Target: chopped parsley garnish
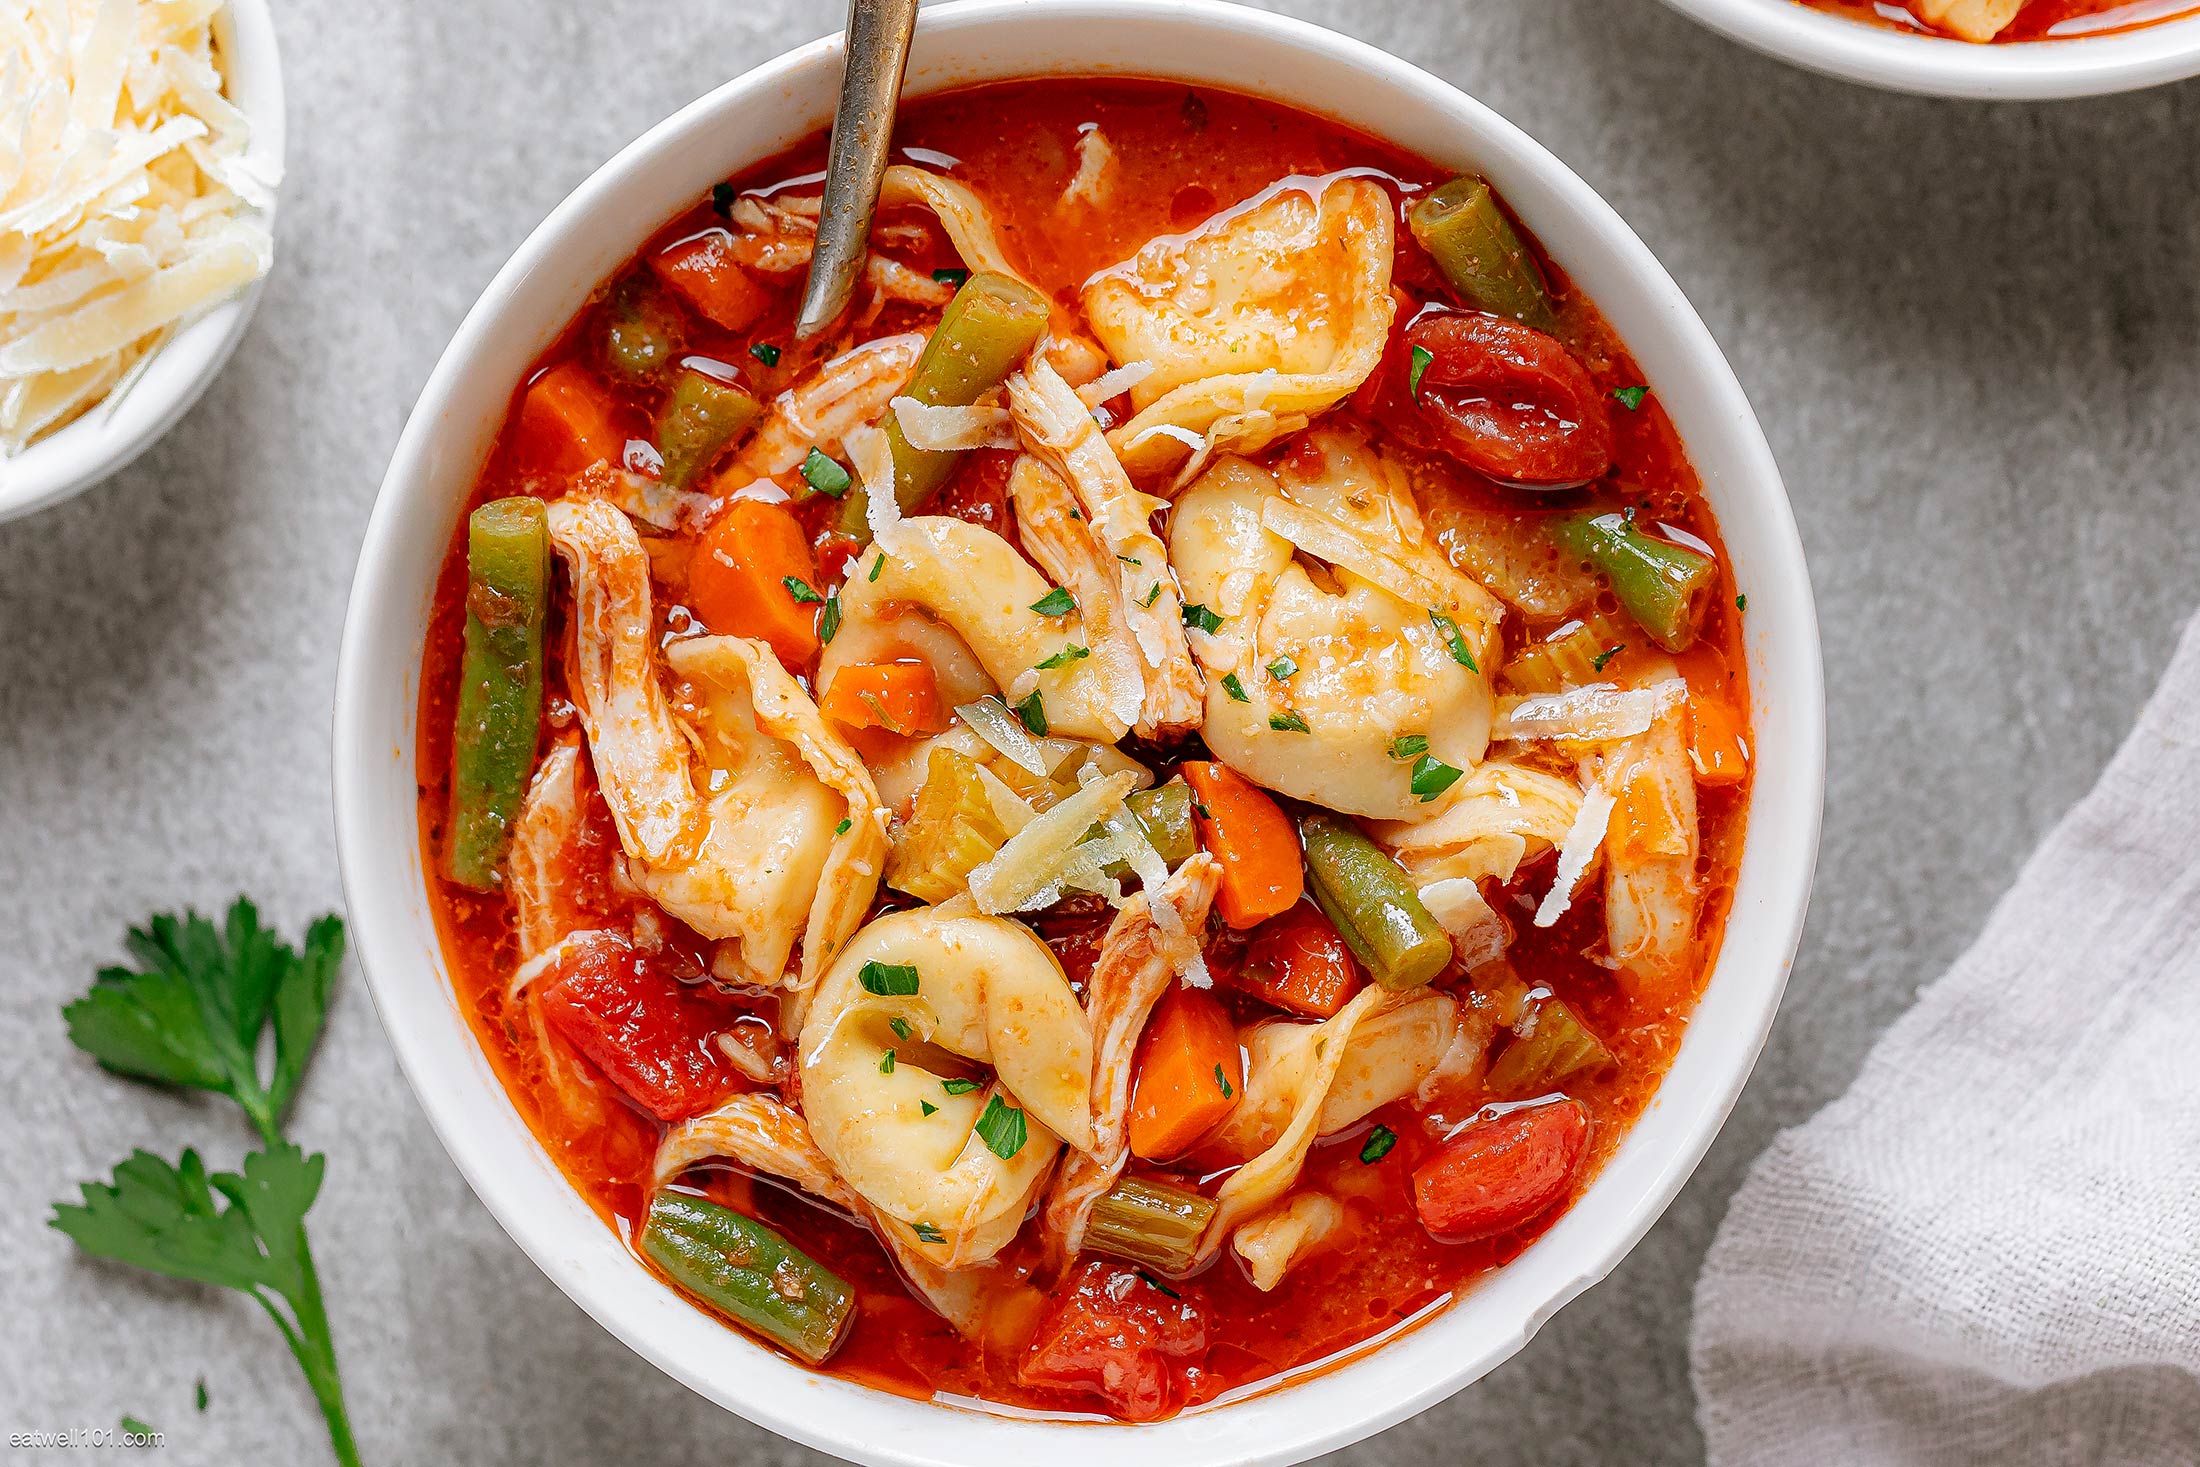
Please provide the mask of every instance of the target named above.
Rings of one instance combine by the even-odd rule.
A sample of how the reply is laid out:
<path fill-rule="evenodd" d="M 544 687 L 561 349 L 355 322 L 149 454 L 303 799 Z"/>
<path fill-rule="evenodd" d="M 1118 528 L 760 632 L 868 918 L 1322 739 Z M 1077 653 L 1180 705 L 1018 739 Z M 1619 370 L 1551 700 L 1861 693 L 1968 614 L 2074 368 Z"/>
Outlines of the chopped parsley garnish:
<path fill-rule="evenodd" d="M 1137 1277 L 1166 1296 L 1172 1299 L 1181 1299 L 1179 1292 L 1144 1269 L 1133 1270 Z"/>
<path fill-rule="evenodd" d="M 1213 1072 L 1221 1094 L 1226 1099 L 1233 1098 L 1235 1092 L 1224 1072 L 1222 1063 L 1215 1063 Z"/>
<path fill-rule="evenodd" d="M 1738 594 L 1735 600 L 1735 604 L 1737 611 L 1745 611 L 1747 598 L 1745 594 Z"/>
<path fill-rule="evenodd" d="M 1455 662 L 1472 672 L 1479 672 L 1478 666 L 1456 622 L 1442 612 L 1431 610 L 1429 614 L 1432 622 L 1446 643 L 1450 655 Z"/>
<path fill-rule="evenodd" d="M 147 1438 L 155 1436 L 155 1429 L 138 1418 L 126 1414 L 121 1417 L 118 1424 L 122 1432 L 129 1436 Z"/>
<path fill-rule="evenodd" d="M 1266 669 L 1271 677 L 1278 681 L 1286 681 L 1298 671 L 1298 666 L 1294 659 L 1286 655 L 1280 655 L 1268 664 Z"/>
<path fill-rule="evenodd" d="M 801 578 L 789 575 L 782 578 L 782 584 L 797 604 L 818 604 L 823 602 L 824 598 Z"/>
<path fill-rule="evenodd" d="M 1433 361 L 1433 353 L 1422 347 L 1416 346 L 1411 349 L 1411 364 L 1409 374 L 1409 397 L 1418 404 L 1421 381 L 1426 371 Z"/>
<path fill-rule="evenodd" d="M 896 1066 L 896 1053 L 892 1048 L 883 1052 L 878 1068 L 881 1074 L 892 1074 Z"/>
<path fill-rule="evenodd" d="M 933 270 L 932 277 L 935 282 L 951 285 L 959 289 L 969 279 L 970 271 L 965 268 L 942 268 Z"/>
<path fill-rule="evenodd" d="M 1142 567 L 1143 563 L 1141 558 L 1128 556 L 1117 553 L 1116 558 L 1126 564 Z"/>
<path fill-rule="evenodd" d="M 1142 608 L 1151 608 L 1156 602 L 1163 588 L 1160 582 L 1156 581 L 1139 603 Z"/>
<path fill-rule="evenodd" d="M 996 1093 L 990 1099 L 975 1128 L 976 1134 L 996 1156 L 1005 1161 L 1014 1158 L 1026 1144 L 1027 1130 L 1025 1115 L 1021 1109 L 1006 1104 Z"/>
<path fill-rule="evenodd" d="M 836 837 L 840 835 L 846 834 L 853 824 L 851 818 L 843 818 L 836 827 L 834 833 Z"/>
<path fill-rule="evenodd" d="M 1296 710 L 1271 715 L 1268 721 L 1271 730 L 1304 733 L 1310 732 L 1309 725 Z"/>
<path fill-rule="evenodd" d="M 208 1409 L 209 1399 L 204 1376 L 198 1378 L 195 1389 L 195 1401 L 196 1409 L 202 1413 Z"/>
<path fill-rule="evenodd" d="M 1040 693 L 1035 688 L 1027 697 L 1011 707 L 1028 732 L 1035 736 L 1046 736 L 1048 732 L 1048 723 Z"/>
<path fill-rule="evenodd" d="M 916 1222 L 911 1225 L 912 1231 L 920 1241 L 935 1244 L 944 1242 L 944 1234 L 931 1222 Z"/>
<path fill-rule="evenodd" d="M 1406 760 L 1415 758 L 1426 753 L 1429 747 L 1429 739 L 1426 735 L 1414 734 L 1400 736 L 1392 740 L 1388 748 L 1389 756 L 1396 760 Z"/>
<path fill-rule="evenodd" d="M 920 1109 L 923 1116 L 928 1117 L 937 1113 L 939 1107 L 927 1100 L 920 1100 Z"/>
<path fill-rule="evenodd" d="M 1186 604 L 1182 609 L 1182 619 L 1185 626 L 1210 634 L 1219 630 L 1224 619 L 1204 606 L 1197 604 Z"/>
<path fill-rule="evenodd" d="M 1249 697 L 1237 675 L 1233 672 L 1224 675 L 1221 681 L 1226 692 L 1230 698 L 1241 703 L 1246 703 L 1250 701 Z"/>
<path fill-rule="evenodd" d="M 1595 655 L 1591 660 L 1594 670 L 1601 672 L 1609 661 L 1624 650 L 1624 644 L 1616 644 Z"/>
<path fill-rule="evenodd" d="M 737 197 L 737 191 L 730 183 L 721 181 L 713 184 L 711 190 L 711 205 L 713 212 L 721 218 L 730 222 L 731 209 Z"/>
<path fill-rule="evenodd" d="M 767 343 L 760 342 L 752 345 L 748 351 L 751 356 L 767 367 L 775 367 L 781 359 L 782 353 L 778 346 Z"/>
<path fill-rule="evenodd" d="M 919 992 L 920 980 L 919 970 L 912 964 L 886 964 L 874 960 L 865 962 L 859 971 L 859 984 L 869 993 L 880 996 L 914 996 Z"/>
<path fill-rule="evenodd" d="M 1631 411 L 1638 408 L 1649 390 L 1645 384 L 1614 389 L 1611 396 Z"/>
<path fill-rule="evenodd" d="M 1030 610 L 1048 617 L 1063 617 L 1076 609 L 1075 598 L 1063 587 L 1055 587 L 1038 601 L 1031 604 Z"/>
<path fill-rule="evenodd" d="M 800 468 L 803 478 L 817 491 L 835 499 L 843 497 L 851 484 L 850 476 L 844 468 L 813 445 L 809 450 Z"/>
<path fill-rule="evenodd" d="M 1361 1163 L 1372 1165 L 1382 1160 L 1394 1147 L 1398 1139 L 1396 1134 L 1387 1127 L 1377 1124 L 1369 1134 L 1359 1154 Z"/>
<path fill-rule="evenodd" d="M 874 560 L 866 578 L 868 582 L 875 582 L 881 574 L 885 560 L 885 555 L 882 550 Z"/>
<path fill-rule="evenodd" d="M 1068 644 L 1056 653 L 1036 664 L 1034 670 L 1050 670 L 1066 666 L 1090 656 L 1089 648 L 1081 645 Z"/>
<path fill-rule="evenodd" d="M 889 1019 L 889 1028 L 898 1038 L 907 1041 L 912 1031 L 906 1020 L 897 1016 Z"/>
<path fill-rule="evenodd" d="M 1438 760 L 1432 755 L 1423 753 L 1412 767 L 1410 784 L 1411 790 L 1425 803 L 1434 799 L 1452 786 L 1462 775 L 1462 770 Z"/>
<path fill-rule="evenodd" d="M 941 1082 L 942 1088 L 945 1093 L 952 1095 L 966 1094 L 979 1088 L 979 1082 L 972 1079 L 962 1078 L 946 1079 Z"/>
<path fill-rule="evenodd" d="M 837 589 L 826 596 L 823 610 L 819 618 L 817 629 L 821 644 L 830 644 L 840 629 L 842 622 L 842 613 Z"/>

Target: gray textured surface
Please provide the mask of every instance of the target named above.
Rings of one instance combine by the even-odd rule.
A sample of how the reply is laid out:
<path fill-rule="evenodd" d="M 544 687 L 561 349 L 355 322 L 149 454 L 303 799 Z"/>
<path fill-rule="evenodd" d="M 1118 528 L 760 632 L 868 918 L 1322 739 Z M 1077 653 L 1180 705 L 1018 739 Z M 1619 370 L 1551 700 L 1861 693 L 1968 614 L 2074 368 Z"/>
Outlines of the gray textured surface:
<path fill-rule="evenodd" d="M 1496 105 L 1572 164 L 1636 226 L 1704 314 L 1762 414 L 1799 512 L 1825 623 L 1833 758 L 1819 893 L 1781 1023 L 1735 1118 L 1686 1193 L 1623 1266 L 1478 1387 L 1332 1462 L 1685 1463 L 1699 1459 L 1684 1354 L 1688 1293 L 1705 1244 L 1751 1155 L 1847 1084 L 1871 1039 L 1968 940 L 2038 834 L 2093 781 L 2159 671 L 2200 584 L 2200 306 L 2200 86 L 2088 103 L 2000 108 L 1884 98 L 1746 55 L 1645 0 L 1295 0 L 1286 7 L 1408 56 Z M 106 1081 L 64 1046 L 57 1010 L 145 911 L 251 891 L 289 928 L 338 902 L 325 780 L 333 659 L 353 556 L 378 479 L 411 401 L 467 304 L 542 214 L 620 143 L 725 76 L 839 23 L 831 0 L 609 0 L 555 8 L 531 0 L 286 0 L 279 8 L 292 106 L 292 159 L 275 280 L 241 358 L 178 431 L 107 487 L 0 533 L 0 1015 L 8 1040 L 0 1162 L 11 1200 L 0 1212 L 0 1431 L 142 1418 L 169 1431 L 168 1461 L 255 1464 L 320 1460 L 320 1425 L 281 1345 L 249 1306 L 82 1263 L 40 1225 L 44 1203 L 142 1143 L 234 1156 L 243 1138 L 227 1114 Z M 641 1443 L 657 1463 L 822 1461 L 694 1399 L 598 1330 L 508 1243 L 444 1157 L 399 1078 L 356 974 L 349 975 L 294 1130 L 332 1155 L 315 1229 L 362 1446 L 370 1462 L 535 1463 L 624 1459 Z M 213 1405 L 196 1416 L 190 1388 L 203 1372 Z"/>

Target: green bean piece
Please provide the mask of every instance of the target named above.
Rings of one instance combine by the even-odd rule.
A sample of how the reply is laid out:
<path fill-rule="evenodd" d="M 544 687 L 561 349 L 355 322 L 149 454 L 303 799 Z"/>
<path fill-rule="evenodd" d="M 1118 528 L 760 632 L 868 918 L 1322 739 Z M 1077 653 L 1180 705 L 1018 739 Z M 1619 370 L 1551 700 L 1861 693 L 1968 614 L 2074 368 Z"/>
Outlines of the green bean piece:
<path fill-rule="evenodd" d="M 1363 966 L 1383 987 L 1402 992 L 1428 984 L 1451 963 L 1454 951 L 1447 933 L 1427 910 L 1403 869 L 1347 820 L 1327 814 L 1309 817 L 1301 823 L 1309 891 Z"/>
<path fill-rule="evenodd" d="M 960 287 L 920 355 L 905 395 L 928 406 L 968 406 L 999 386 L 1020 363 L 1048 328 L 1048 301 L 1028 285 L 1000 273 L 973 272 Z M 884 425 L 894 462 L 896 499 L 904 513 L 914 513 L 940 488 L 963 457 L 963 451 L 918 450 L 909 444 L 895 414 L 889 412 Z M 840 530 L 861 537 L 866 526 L 866 504 L 859 485 L 844 498 Z"/>
<path fill-rule="evenodd" d="M 681 370 L 668 400 L 658 417 L 653 435 L 662 460 L 659 479 L 672 488 L 685 488 L 712 465 L 731 442 L 752 427 L 764 410 L 760 402 L 740 387 L 691 368 Z"/>
<path fill-rule="evenodd" d="M 696 1197 L 666 1192 L 653 1199 L 640 1240 L 643 1249 L 669 1277 L 707 1304 L 770 1339 L 810 1365 L 821 1364 L 835 1352 L 855 1314 L 855 1295 L 851 1286 L 772 1229 L 740 1213 Z"/>
<path fill-rule="evenodd" d="M 1617 512 L 1568 516 L 1553 522 L 1552 533 L 1563 550 L 1588 562 L 1605 576 L 1616 599 L 1649 636 L 1668 652 L 1683 652 L 1697 639 L 1703 608 L 1717 578 L 1714 560 L 1692 548 L 1648 535 L 1626 516 Z"/>
<path fill-rule="evenodd" d="M 1456 292 L 1474 306 L 1510 318 L 1547 332 L 1556 324 L 1553 303 L 1535 260 L 1498 204 L 1488 183 L 1476 175 L 1464 175 L 1447 183 L 1413 205 L 1408 214 L 1409 229 Z"/>
<path fill-rule="evenodd" d="M 1576 1075 L 1593 1074 L 1611 1068 L 1616 1062 L 1610 1051 L 1564 1001 L 1548 997 L 1535 1009 L 1531 1029 L 1511 1041 L 1487 1073 L 1486 1086 L 1493 1094 L 1510 1099 L 1526 1098 L 1560 1091 Z"/>
<path fill-rule="evenodd" d="M 444 869 L 451 880 L 482 892 L 495 889 L 536 753 L 544 683 L 544 627 L 549 597 L 550 549 L 544 502 L 525 496 L 495 500 L 473 511 L 468 524 L 468 583 L 459 688 L 455 714 L 448 825 L 444 842 Z"/>
<path fill-rule="evenodd" d="M 1189 1190 L 1150 1180 L 1124 1178 L 1091 1206 L 1083 1247 L 1140 1264 L 1167 1275 L 1187 1274 L 1196 1259 L 1200 1237 L 1218 1207 L 1213 1200 Z"/>
<path fill-rule="evenodd" d="M 638 275 L 630 277 L 614 288 L 606 301 L 604 352 L 606 363 L 615 374 L 631 382 L 646 383 L 670 367 L 681 350 L 681 331 L 677 311 L 649 281 Z"/>
<path fill-rule="evenodd" d="M 1097 839 L 1128 829 L 1127 821 L 1135 819 L 1148 840 L 1172 872 L 1198 850 L 1196 833 L 1192 818 L 1192 794 L 1189 786 L 1179 779 L 1167 784 L 1130 794 L 1123 809 L 1089 828 L 1084 839 Z M 1133 873 L 1128 861 L 1116 860 L 1101 868 L 1103 875 L 1117 880 Z"/>

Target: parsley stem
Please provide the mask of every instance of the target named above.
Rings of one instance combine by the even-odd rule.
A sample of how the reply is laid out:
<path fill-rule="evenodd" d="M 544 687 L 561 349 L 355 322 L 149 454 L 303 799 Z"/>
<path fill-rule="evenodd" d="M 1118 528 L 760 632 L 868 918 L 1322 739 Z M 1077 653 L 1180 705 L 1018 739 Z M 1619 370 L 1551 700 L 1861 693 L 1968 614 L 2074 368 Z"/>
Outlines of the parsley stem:
<path fill-rule="evenodd" d="M 358 1451 L 351 1429 L 337 1365 L 332 1336 L 304 1224 L 299 1225 L 297 1244 L 301 1280 L 300 1297 L 291 1301 L 299 1322 L 299 1334 L 292 1345 L 328 1427 L 333 1452 L 341 1467 L 361 1467 Z"/>

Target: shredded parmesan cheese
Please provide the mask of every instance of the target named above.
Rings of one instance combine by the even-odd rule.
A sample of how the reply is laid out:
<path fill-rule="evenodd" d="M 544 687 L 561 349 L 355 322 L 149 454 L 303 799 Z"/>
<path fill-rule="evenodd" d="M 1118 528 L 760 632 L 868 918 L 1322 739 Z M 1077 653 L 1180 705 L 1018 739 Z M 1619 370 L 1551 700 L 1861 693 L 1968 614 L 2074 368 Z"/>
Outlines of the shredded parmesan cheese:
<path fill-rule="evenodd" d="M 989 403 L 964 406 L 928 405 L 905 395 L 892 398 L 889 404 L 909 445 L 919 450 L 944 452 L 988 448 L 1015 448 L 1018 442 L 1009 428 L 1010 416 L 1006 408 Z"/>
<path fill-rule="evenodd" d="M 1076 396 L 1089 408 L 1096 408 L 1108 400 L 1131 390 L 1152 375 L 1155 370 L 1154 363 L 1141 361 L 1126 364 L 1106 372 L 1093 381 L 1075 389 Z"/>
<path fill-rule="evenodd" d="M 1500 699 L 1491 738 L 1500 741 L 1560 740 L 1607 741 L 1629 738 L 1644 733 L 1668 702 L 1685 696 L 1685 686 L 1676 678 L 1647 688 L 1623 691 L 1611 683 L 1596 683 L 1558 693 Z"/>
<path fill-rule="evenodd" d="M 1576 888 L 1602 843 L 1615 803 L 1612 793 L 1600 785 L 1592 785 L 1585 793 L 1579 811 L 1560 848 L 1558 865 L 1552 886 L 1535 914 L 1534 925 L 1542 929 L 1554 925 L 1569 907 Z"/>
<path fill-rule="evenodd" d="M 154 352 L 187 324 L 265 275 L 272 262 L 272 241 L 263 218 L 279 179 L 257 171 L 245 153 L 250 134 L 242 113 L 225 98 L 209 20 L 219 7 L 209 0 L 51 0 L 16 12 L 0 30 L 0 458 L 10 457 L 135 381 Z"/>

